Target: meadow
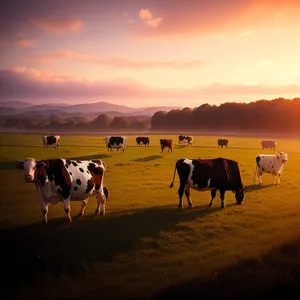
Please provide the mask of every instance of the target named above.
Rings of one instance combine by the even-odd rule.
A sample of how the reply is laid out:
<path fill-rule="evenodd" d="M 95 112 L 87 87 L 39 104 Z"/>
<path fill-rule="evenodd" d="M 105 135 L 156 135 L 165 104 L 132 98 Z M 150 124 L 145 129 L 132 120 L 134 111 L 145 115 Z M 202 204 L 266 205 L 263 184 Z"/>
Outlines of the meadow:
<path fill-rule="evenodd" d="M 285 165 L 280 185 L 273 187 L 271 175 L 263 174 L 263 185 L 254 184 L 255 156 L 260 153 L 273 153 L 273 150 L 261 150 L 261 138 L 229 137 L 229 148 L 217 148 L 217 136 L 194 136 L 193 146 L 178 145 L 178 135 L 149 135 L 150 147 L 136 145 L 134 136 L 128 136 L 128 144 L 123 154 L 121 150 L 107 151 L 102 135 L 62 135 L 60 149 L 43 148 L 41 135 L 29 134 L 0 134 L 0 192 L 1 198 L 0 221 L 2 290 L 0 294 L 6 299 L 207 299 L 247 299 L 275 296 L 287 296 L 299 291 L 300 269 L 300 140 L 277 139 L 277 152 L 282 151 L 289 153 L 289 162 Z M 27 157 L 41 158 L 102 159 L 108 165 L 103 184 L 110 190 L 110 198 L 106 205 L 106 216 L 95 216 L 96 200 L 94 195 L 88 202 L 85 216 L 76 218 L 81 206 L 80 202 L 71 202 L 73 224 L 67 223 L 62 203 L 50 205 L 48 217 L 49 225 L 41 225 L 42 215 L 35 186 L 24 182 L 22 171 L 15 169 L 15 162 Z M 247 191 L 243 205 L 236 205 L 233 193 L 225 192 L 225 209 L 220 208 L 221 203 L 218 193 L 212 207 L 208 208 L 211 193 L 191 191 L 195 209 L 188 208 L 184 198 L 185 207 L 179 210 L 177 190 L 179 186 L 177 174 L 173 189 L 169 188 L 173 176 L 176 160 L 184 158 L 209 158 L 224 157 L 238 161 Z M 159 141 L 161 137 L 174 139 L 174 152 L 161 152 Z"/>

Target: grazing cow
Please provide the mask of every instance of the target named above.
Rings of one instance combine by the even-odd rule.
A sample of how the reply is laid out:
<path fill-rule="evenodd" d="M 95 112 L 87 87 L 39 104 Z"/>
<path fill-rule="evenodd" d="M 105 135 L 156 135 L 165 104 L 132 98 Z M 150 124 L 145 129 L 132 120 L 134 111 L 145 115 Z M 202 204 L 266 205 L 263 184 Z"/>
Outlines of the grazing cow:
<path fill-rule="evenodd" d="M 126 145 L 127 141 L 127 137 L 113 136 L 111 137 L 105 137 L 104 139 L 106 143 L 107 148 L 111 150 L 112 152 L 112 148 L 116 148 L 118 152 L 119 148 L 121 148 L 123 151 L 124 152 Z"/>
<path fill-rule="evenodd" d="M 288 156 L 285 152 L 281 152 L 278 154 L 260 154 L 256 156 L 256 167 L 254 177 L 254 182 L 256 182 L 256 176 L 258 177 L 260 185 L 261 183 L 262 185 L 262 177 L 263 173 L 267 173 L 272 174 L 273 177 L 272 184 L 280 184 L 280 177 L 282 174 L 284 166 L 285 163 L 288 162 Z"/>
<path fill-rule="evenodd" d="M 192 145 L 193 137 L 189 136 L 185 136 L 181 135 L 179 137 L 178 135 L 179 143 L 179 144 L 186 143 L 188 143 L 188 145 Z"/>
<path fill-rule="evenodd" d="M 43 214 L 43 223 L 47 223 L 48 207 L 49 203 L 56 204 L 60 201 L 63 201 L 65 211 L 68 221 L 72 223 L 70 201 L 82 201 L 82 207 L 79 216 L 84 215 L 87 202 L 92 195 L 96 194 L 97 202 L 97 206 L 95 214 L 105 215 L 105 202 L 108 197 L 108 190 L 103 186 L 103 182 L 105 169 L 105 163 L 100 160 L 88 160 L 84 161 L 64 159 L 54 159 L 37 161 L 33 158 L 28 158 L 24 161 L 18 161 L 16 167 L 24 170 L 24 180 L 28 183 L 35 183 L 37 190 L 40 203 Z"/>
<path fill-rule="evenodd" d="M 141 144 L 141 143 L 145 145 L 145 146 L 149 146 L 149 144 L 150 142 L 148 137 L 136 137 L 136 141 L 138 146 L 142 145 Z"/>
<path fill-rule="evenodd" d="M 42 137 L 43 142 L 43 146 L 48 148 L 48 146 L 52 146 L 56 149 L 58 147 L 60 147 L 60 137 L 59 135 L 53 136 L 55 135 L 46 135 Z"/>
<path fill-rule="evenodd" d="M 172 147 L 173 149 L 172 145 L 173 145 L 172 139 L 160 139 L 160 143 L 162 151 L 163 152 L 165 147 L 169 148 L 168 149 L 168 153 L 170 150 L 172 153 Z"/>
<path fill-rule="evenodd" d="M 274 153 L 275 152 L 276 146 L 277 145 L 276 141 L 268 141 L 266 140 L 261 142 L 262 148 L 263 149 L 274 149 Z"/>
<path fill-rule="evenodd" d="M 190 188 L 191 188 L 197 191 L 211 190 L 211 200 L 208 206 L 211 206 L 216 195 L 216 191 L 220 190 L 221 208 L 225 207 L 224 199 L 226 190 L 234 192 L 237 204 L 243 204 L 245 193 L 245 187 L 244 187 L 238 163 L 235 161 L 223 158 L 207 159 L 194 159 L 192 160 L 184 158 L 186 159 L 179 159 L 176 163 L 172 184 L 171 182 L 170 187 L 173 188 L 175 175 L 177 170 L 180 182 L 180 186 L 178 190 L 179 200 L 179 208 L 183 207 L 182 197 L 184 192 L 187 199 L 189 207 L 194 207 L 191 199 Z"/>
<path fill-rule="evenodd" d="M 218 147 L 222 147 L 222 149 L 224 145 L 227 149 L 228 144 L 228 140 L 226 139 L 218 139 Z"/>

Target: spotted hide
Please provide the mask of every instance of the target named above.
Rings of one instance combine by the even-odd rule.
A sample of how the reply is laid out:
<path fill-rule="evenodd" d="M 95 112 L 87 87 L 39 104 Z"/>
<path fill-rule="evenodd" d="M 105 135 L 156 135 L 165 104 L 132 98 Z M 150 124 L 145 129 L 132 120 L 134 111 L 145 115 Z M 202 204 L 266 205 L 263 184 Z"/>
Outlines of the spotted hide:
<path fill-rule="evenodd" d="M 50 146 L 52 146 L 56 149 L 58 147 L 60 147 L 60 137 L 59 135 L 53 136 L 55 135 L 47 135 L 42 137 L 43 142 L 43 146 L 47 148 Z"/>
<path fill-rule="evenodd" d="M 56 204 L 60 201 L 63 201 L 65 211 L 68 221 L 72 222 L 71 214 L 70 201 L 82 201 L 82 207 L 79 216 L 84 215 L 87 202 L 92 195 L 96 194 L 97 202 L 96 214 L 105 214 L 105 203 L 108 196 L 108 190 L 103 185 L 105 166 L 104 162 L 100 160 L 89 160 L 85 161 L 62 159 L 54 159 L 37 161 L 33 158 L 28 158 L 24 161 L 18 161 L 16 167 L 24 170 L 24 180 L 28 183 L 35 183 L 43 215 L 43 222 L 46 223 L 48 222 L 47 216 L 49 203 Z"/>
<path fill-rule="evenodd" d="M 113 137 L 106 137 L 104 138 L 106 145 L 107 149 L 112 151 L 113 148 L 116 148 L 117 150 L 117 151 L 121 148 L 123 152 L 124 152 L 127 142 L 127 137 L 115 136 L 111 136 Z"/>
<path fill-rule="evenodd" d="M 263 173 L 268 173 L 272 175 L 273 177 L 272 184 L 280 184 L 280 178 L 283 172 L 284 164 L 289 161 L 288 160 L 288 156 L 285 152 L 281 152 L 278 154 L 260 154 L 256 156 L 256 165 L 254 177 L 254 181 L 256 182 L 256 178 L 257 176 L 259 180 L 259 184 L 262 184 L 263 180 L 262 177 Z"/>
<path fill-rule="evenodd" d="M 216 195 L 216 191 L 219 190 L 221 199 L 221 207 L 224 208 L 225 206 L 224 200 L 226 191 L 234 191 L 237 204 L 242 204 L 244 200 L 245 191 L 238 163 L 232 160 L 223 158 L 207 159 L 195 159 L 191 160 L 186 158 L 184 159 L 179 159 L 176 163 L 172 184 L 171 182 L 170 187 L 173 188 L 175 175 L 177 170 L 180 182 L 180 186 L 178 190 L 179 200 L 179 207 L 183 207 L 182 197 L 184 192 L 187 199 L 189 207 L 194 207 L 191 198 L 190 188 L 191 188 L 197 191 L 202 191 L 211 190 L 211 200 L 208 206 L 211 206 Z"/>

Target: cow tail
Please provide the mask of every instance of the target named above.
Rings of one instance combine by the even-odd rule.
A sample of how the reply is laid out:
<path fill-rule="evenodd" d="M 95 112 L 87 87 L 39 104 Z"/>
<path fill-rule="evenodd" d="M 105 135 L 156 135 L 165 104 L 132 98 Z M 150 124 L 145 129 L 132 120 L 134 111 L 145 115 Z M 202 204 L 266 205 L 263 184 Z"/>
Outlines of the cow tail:
<path fill-rule="evenodd" d="M 176 171 L 176 166 L 175 164 L 174 176 L 173 174 L 173 179 L 170 185 L 170 188 L 173 188 L 174 184 L 174 182 Z"/>
<path fill-rule="evenodd" d="M 256 162 L 256 168 L 255 169 L 253 181 L 256 182 L 256 178 L 258 171 L 258 166 Z"/>

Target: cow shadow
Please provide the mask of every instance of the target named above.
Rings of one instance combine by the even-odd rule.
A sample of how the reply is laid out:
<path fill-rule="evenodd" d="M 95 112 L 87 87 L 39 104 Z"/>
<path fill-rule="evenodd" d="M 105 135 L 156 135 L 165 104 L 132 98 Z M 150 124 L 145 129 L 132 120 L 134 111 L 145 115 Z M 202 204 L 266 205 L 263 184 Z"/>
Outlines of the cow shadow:
<path fill-rule="evenodd" d="M 255 191 L 260 190 L 271 187 L 274 185 L 272 184 L 263 185 L 257 184 L 254 184 L 246 186 L 246 192 L 249 193 Z"/>
<path fill-rule="evenodd" d="M 171 285 L 165 289 L 155 294 L 150 298 L 151 300 L 170 299 L 185 299 L 189 300 L 200 299 L 262 299 L 291 298 L 300 293 L 300 284 L 299 286 L 300 276 L 299 268 L 300 260 L 299 254 L 300 246 L 300 240 L 298 239 L 270 250 L 265 254 L 257 258 L 245 259 L 229 267 L 216 270 L 205 277 L 197 277 Z M 286 259 L 292 257 L 294 259 Z"/>
<path fill-rule="evenodd" d="M 111 155 L 105 154 L 97 154 L 93 155 L 90 155 L 74 157 L 69 157 L 65 159 L 74 160 L 87 160 L 100 159 L 104 159 L 112 157 Z"/>
<path fill-rule="evenodd" d="M 184 208 L 180 209 L 174 205 L 169 206 L 130 210 L 122 213 L 114 213 L 103 216 L 98 216 L 91 214 L 78 218 L 73 217 L 73 223 L 69 225 L 65 218 L 50 219 L 48 225 L 41 225 L 40 222 L 17 228 L 1 230 L 0 235 L 1 243 L 6 246 L 1 249 L 2 257 L 6 257 L 1 267 L 1 271 L 5 276 L 6 286 L 11 290 L 23 282 L 35 282 L 37 277 L 58 276 L 64 275 L 72 278 L 86 273 L 88 266 L 112 261 L 114 255 L 128 251 L 135 245 L 140 244 L 143 237 L 159 237 L 159 233 L 166 230 L 177 230 L 186 231 L 190 230 L 188 226 L 179 225 L 178 223 L 189 222 L 220 210 L 219 204 L 210 208 L 206 206 L 198 206 L 194 209 Z"/>
<path fill-rule="evenodd" d="M 142 157 L 144 158 L 139 158 L 132 160 L 135 162 L 147 162 L 157 159 L 163 158 L 163 156 L 161 155 L 151 155 L 153 156 Z"/>

